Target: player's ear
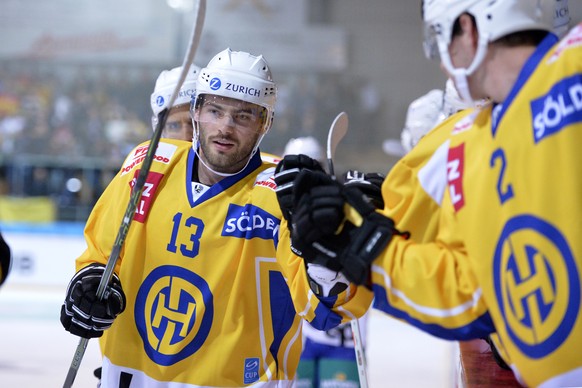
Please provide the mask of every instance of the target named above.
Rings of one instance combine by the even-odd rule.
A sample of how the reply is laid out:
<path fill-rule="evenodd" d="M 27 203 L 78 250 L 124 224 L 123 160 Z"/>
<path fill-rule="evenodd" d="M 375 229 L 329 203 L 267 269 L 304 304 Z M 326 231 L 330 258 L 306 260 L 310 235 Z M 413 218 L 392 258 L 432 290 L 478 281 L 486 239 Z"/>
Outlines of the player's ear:
<path fill-rule="evenodd" d="M 469 15 L 465 13 L 459 16 L 459 23 L 462 34 L 464 38 L 470 38 L 473 46 L 475 49 L 477 48 L 479 35 L 475 22 L 474 18 Z"/>

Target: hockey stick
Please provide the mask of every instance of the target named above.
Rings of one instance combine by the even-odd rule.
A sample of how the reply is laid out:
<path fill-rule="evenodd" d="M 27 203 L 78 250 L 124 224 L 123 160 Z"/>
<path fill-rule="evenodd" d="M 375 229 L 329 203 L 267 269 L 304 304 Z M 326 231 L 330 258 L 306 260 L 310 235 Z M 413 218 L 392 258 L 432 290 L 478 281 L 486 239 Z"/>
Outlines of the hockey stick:
<path fill-rule="evenodd" d="M 349 121 L 347 113 L 342 112 L 337 115 L 332 124 L 328 133 L 327 144 L 327 157 L 329 173 L 334 179 L 336 179 L 334 171 L 333 161 L 337 147 L 346 134 L 348 129 Z M 358 319 L 353 319 L 350 321 L 354 342 L 354 348 L 357 364 L 360 383 L 361 388 L 368 388 L 368 379 L 367 377 L 365 356 L 362 344 L 362 337 Z"/>
<path fill-rule="evenodd" d="M 354 349 L 355 351 L 357 364 L 360 383 L 360 388 L 368 388 L 367 366 L 366 365 L 365 355 L 362 342 L 362 336 L 360 328 L 358 319 L 354 319 L 350 321 L 351 325 L 354 343 Z"/>
<path fill-rule="evenodd" d="M 130 196 L 129 202 L 127 207 L 109 258 L 97 290 L 96 295 L 99 299 L 102 299 L 110 282 L 122 248 L 134 215 L 135 211 L 140 200 L 147 176 L 154 158 L 169 111 L 169 108 L 165 108 L 159 115 L 159 119 L 151 139 L 149 147 L 141 168 Z M 182 70 L 177 84 L 173 92 L 169 101 L 168 106 L 172 106 L 185 79 L 190 66 L 193 62 L 194 56 L 199 44 L 202 32 L 206 10 L 206 0 L 198 0 L 195 23 L 193 27 L 189 46 L 182 65 Z M 85 338 L 81 338 L 76 350 L 64 383 L 62 388 L 70 388 L 73 384 L 87 346 L 89 339 Z"/>
<path fill-rule="evenodd" d="M 329 173 L 334 179 L 335 177 L 333 162 L 333 157 L 334 159 L 336 149 L 338 145 L 347 133 L 349 121 L 347 113 L 341 111 L 336 117 L 333 122 L 328 133 L 327 144 L 327 158 Z"/>

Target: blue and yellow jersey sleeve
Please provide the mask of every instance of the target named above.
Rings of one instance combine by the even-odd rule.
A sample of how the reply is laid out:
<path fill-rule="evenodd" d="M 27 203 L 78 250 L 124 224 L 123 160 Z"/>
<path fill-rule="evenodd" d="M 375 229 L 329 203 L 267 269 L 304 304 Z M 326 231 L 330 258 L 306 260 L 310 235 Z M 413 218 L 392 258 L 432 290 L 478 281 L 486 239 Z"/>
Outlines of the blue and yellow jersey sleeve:
<path fill-rule="evenodd" d="M 410 232 L 410 240 L 396 236 L 372 266 L 372 281 L 375 295 L 374 307 L 388 313 L 440 338 L 461 340 L 485 337 L 494 330 L 483 299 L 481 289 L 472 271 L 463 240 L 463 234 L 452 208 L 450 193 L 447 187 L 447 154 L 451 132 L 465 132 L 476 114 L 475 110 L 466 110 L 450 117 L 430 132 L 405 156 L 392 169 L 382 187 L 386 207 L 381 213 L 393 219 L 398 230 Z"/>

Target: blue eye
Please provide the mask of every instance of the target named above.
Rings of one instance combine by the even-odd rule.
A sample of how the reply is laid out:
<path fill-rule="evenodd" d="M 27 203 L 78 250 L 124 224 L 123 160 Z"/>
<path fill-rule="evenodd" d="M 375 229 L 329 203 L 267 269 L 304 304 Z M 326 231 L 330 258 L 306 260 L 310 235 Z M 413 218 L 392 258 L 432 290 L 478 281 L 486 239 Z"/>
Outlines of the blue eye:
<path fill-rule="evenodd" d="M 176 130 L 181 128 L 181 122 L 176 121 L 172 121 L 170 122 L 166 122 L 166 129 L 172 130 Z"/>

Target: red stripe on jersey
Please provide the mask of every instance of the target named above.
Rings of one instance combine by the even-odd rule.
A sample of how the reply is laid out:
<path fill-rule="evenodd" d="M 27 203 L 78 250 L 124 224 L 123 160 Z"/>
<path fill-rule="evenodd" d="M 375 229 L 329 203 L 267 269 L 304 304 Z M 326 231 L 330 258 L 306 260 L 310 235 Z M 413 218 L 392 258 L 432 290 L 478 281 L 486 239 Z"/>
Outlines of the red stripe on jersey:
<path fill-rule="evenodd" d="M 463 183 L 464 163 L 464 143 L 463 143 L 453 148 L 449 148 L 447 159 L 447 178 L 450 196 L 454 209 L 458 212 L 464 205 Z"/>
<path fill-rule="evenodd" d="M 134 220 L 139 222 L 144 223 L 154 198 L 155 193 L 164 175 L 160 173 L 150 171 L 147 176 L 139 203 L 135 211 Z M 134 177 L 129 184 L 132 189 L 133 189 L 140 171 L 141 170 L 135 170 Z"/>

